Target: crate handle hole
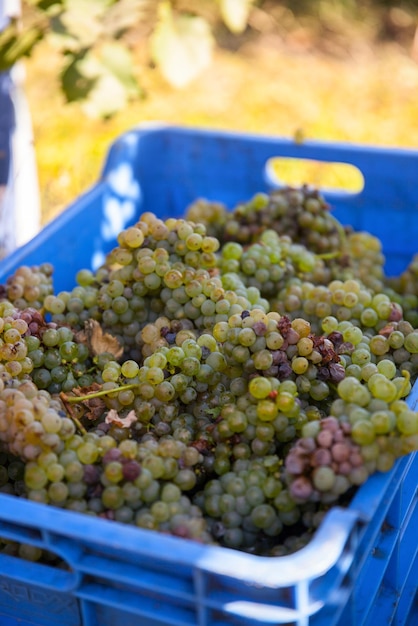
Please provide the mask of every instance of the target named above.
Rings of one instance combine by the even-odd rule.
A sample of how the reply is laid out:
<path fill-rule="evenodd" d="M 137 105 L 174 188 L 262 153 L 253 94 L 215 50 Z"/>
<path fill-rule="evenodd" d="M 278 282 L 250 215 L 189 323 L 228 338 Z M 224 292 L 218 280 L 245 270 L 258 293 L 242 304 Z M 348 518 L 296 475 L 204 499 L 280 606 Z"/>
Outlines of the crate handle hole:
<path fill-rule="evenodd" d="M 275 187 L 308 185 L 315 188 L 332 193 L 357 195 L 364 189 L 364 176 L 358 168 L 350 163 L 321 161 L 312 159 L 304 159 L 289 157 L 272 157 L 267 162 L 265 168 L 266 177 L 269 184 Z"/>

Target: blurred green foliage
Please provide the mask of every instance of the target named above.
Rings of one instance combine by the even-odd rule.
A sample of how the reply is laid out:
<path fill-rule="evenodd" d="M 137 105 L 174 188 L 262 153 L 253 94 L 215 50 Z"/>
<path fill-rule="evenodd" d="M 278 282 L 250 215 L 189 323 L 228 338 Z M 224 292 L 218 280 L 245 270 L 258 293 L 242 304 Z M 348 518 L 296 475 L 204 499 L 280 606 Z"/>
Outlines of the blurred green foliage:
<path fill-rule="evenodd" d="M 142 97 L 143 92 L 133 60 L 132 53 L 138 41 L 145 41 L 148 47 L 146 62 L 155 64 L 168 83 L 176 87 L 184 87 L 209 65 L 215 46 L 230 45 L 234 38 L 239 42 L 241 38 L 257 31 L 260 21 L 270 18 L 275 21 L 279 30 L 286 30 L 289 17 L 300 21 L 301 26 L 315 23 L 316 29 L 325 34 L 338 28 L 338 21 L 346 17 L 365 22 L 373 6 L 373 16 L 378 19 L 377 35 L 396 37 L 416 27 L 415 18 L 418 7 L 418 0 L 395 2 L 391 0 L 280 0 L 23 0 L 23 20 L 14 19 L 0 35 L 0 71 L 8 69 L 23 57 L 29 56 L 42 41 L 48 40 L 61 58 L 59 70 L 60 86 L 67 102 L 81 101 L 85 103 L 84 110 L 89 116 L 106 118 L 123 109 L 129 101 Z"/>

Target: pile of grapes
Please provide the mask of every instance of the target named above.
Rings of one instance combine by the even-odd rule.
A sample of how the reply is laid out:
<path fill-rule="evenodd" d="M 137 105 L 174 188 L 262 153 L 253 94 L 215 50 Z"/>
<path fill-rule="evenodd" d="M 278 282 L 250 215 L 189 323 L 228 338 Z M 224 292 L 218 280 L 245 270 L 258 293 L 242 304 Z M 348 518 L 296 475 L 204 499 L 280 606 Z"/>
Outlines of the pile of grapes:
<path fill-rule="evenodd" d="M 340 225 L 319 191 L 305 186 L 259 194 L 229 211 L 222 204 L 199 199 L 186 209 L 185 218 L 161 220 L 149 211 L 118 236 L 118 244 L 97 271 L 79 270 L 72 291 L 54 293 L 52 265 L 19 268 L 0 288 L 0 492 L 118 522 L 261 555 L 289 554 L 307 542 L 330 506 L 348 503 L 356 489 L 374 472 L 390 470 L 397 458 L 418 449 L 418 414 L 405 402 L 418 373 L 418 286 L 415 260 L 401 277 L 386 279 L 381 244 L 373 235 Z M 0 551 L 35 560 L 49 558 L 36 548 L 0 539 Z"/>

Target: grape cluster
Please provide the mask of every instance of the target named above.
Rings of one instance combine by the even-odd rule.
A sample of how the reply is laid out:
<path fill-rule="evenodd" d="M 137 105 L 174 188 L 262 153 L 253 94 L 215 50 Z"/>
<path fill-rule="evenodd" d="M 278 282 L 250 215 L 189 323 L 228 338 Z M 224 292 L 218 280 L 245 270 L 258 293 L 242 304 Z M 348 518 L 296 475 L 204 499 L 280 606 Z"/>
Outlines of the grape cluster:
<path fill-rule="evenodd" d="M 418 264 L 418 254 L 415 254 L 403 272 L 398 276 L 392 276 L 385 281 L 385 290 L 392 298 L 397 300 L 401 305 L 404 313 L 404 319 L 410 322 L 414 328 L 418 327 L 418 290 L 417 286 Z"/>
<path fill-rule="evenodd" d="M 289 499 L 282 479 L 281 462 L 277 455 L 267 455 L 262 458 L 236 460 L 230 471 L 210 480 L 206 483 L 202 492 L 197 494 L 196 498 L 202 501 L 202 508 L 208 518 L 210 531 L 221 545 L 252 551 L 266 550 L 267 545 L 274 545 L 276 538 L 282 533 L 284 525 L 292 525 L 300 520 L 300 511 L 294 502 Z"/>
<path fill-rule="evenodd" d="M 314 430 L 316 434 L 310 437 L 301 437 L 291 449 L 286 457 L 285 464 L 290 494 L 293 500 L 297 502 L 315 501 L 319 500 L 327 504 L 336 501 L 340 495 L 345 493 L 354 485 L 360 485 L 368 478 L 368 472 L 360 448 L 351 437 L 351 424 L 344 422 L 340 423 L 336 417 L 328 416 L 306 430 Z"/>
<path fill-rule="evenodd" d="M 45 389 L 52 393 L 58 393 L 63 390 L 68 392 L 77 386 L 82 387 L 92 383 L 94 379 L 86 373 L 90 365 L 90 351 L 86 344 L 78 341 L 71 329 L 65 326 L 59 327 L 54 322 L 46 322 L 42 313 L 33 307 L 28 307 L 21 310 L 7 301 L 3 301 L 0 305 L 3 315 L 0 319 L 0 338 L 2 342 L 0 349 L 0 370 L 4 381 L 12 378 L 21 379 L 29 374 L 38 389 Z"/>
<path fill-rule="evenodd" d="M 218 264 L 222 274 L 234 273 L 239 275 L 245 285 L 255 287 L 260 290 L 262 297 L 269 298 L 275 296 L 288 282 L 294 275 L 311 277 L 312 273 L 319 272 L 323 270 L 323 264 L 320 259 L 303 245 L 293 243 L 289 236 L 279 236 L 275 230 L 266 230 L 261 233 L 257 242 L 245 246 L 237 242 L 227 242 L 222 248 L 220 259 Z"/>
<path fill-rule="evenodd" d="M 45 263 L 39 266 L 20 266 L 13 275 L 8 278 L 5 284 L 0 287 L 0 297 L 9 300 L 17 309 L 24 309 L 31 307 L 39 310 L 42 308 L 45 298 L 53 293 L 53 286 L 52 282 L 53 266 L 49 263 Z"/>
<path fill-rule="evenodd" d="M 318 190 L 304 186 L 299 188 L 285 187 L 273 191 L 269 194 L 258 193 L 246 202 L 239 203 L 231 212 L 226 212 L 226 218 L 222 219 L 222 211 L 220 223 L 216 235 L 222 243 L 229 241 L 235 241 L 241 244 L 248 244 L 258 240 L 262 232 L 266 230 L 273 230 L 280 235 L 288 236 L 292 241 L 303 245 L 312 252 L 317 254 L 334 252 L 339 249 L 341 242 L 341 231 L 330 211 L 330 207 Z M 214 223 L 213 208 L 208 209 L 206 204 L 199 203 L 189 207 L 186 218 L 192 213 L 196 221 Z"/>
<path fill-rule="evenodd" d="M 264 313 L 260 311 L 247 312 L 235 316 L 231 316 L 227 322 L 218 323 L 213 330 L 214 336 L 222 345 L 229 369 L 236 376 L 250 377 L 258 375 L 273 377 L 279 381 L 290 380 L 295 381 L 301 398 L 309 397 L 317 401 L 325 400 L 329 393 L 327 382 L 336 383 L 345 375 L 344 366 L 341 360 L 340 353 L 352 351 L 353 347 L 349 342 L 338 342 L 338 349 L 334 344 L 335 337 L 312 334 L 310 323 L 301 317 L 291 320 L 286 316 L 281 316 L 274 312 Z"/>
<path fill-rule="evenodd" d="M 375 292 L 364 285 L 359 279 L 333 280 L 328 285 L 316 285 L 311 282 L 293 278 L 272 300 L 272 306 L 283 315 L 292 317 L 300 316 L 309 320 L 316 331 L 322 330 L 322 320 L 330 316 L 336 318 L 337 322 L 350 322 L 369 332 L 373 330 L 378 332 L 386 323 L 403 319 L 403 309 L 397 301 L 391 299 L 387 293 Z"/>
<path fill-rule="evenodd" d="M 244 245 L 259 244 L 263 239 L 265 231 L 273 230 L 283 244 L 288 238 L 292 245 L 294 267 L 304 274 L 306 279 L 318 284 L 324 285 L 334 280 L 360 279 L 365 286 L 377 292 L 383 291 L 385 285 L 384 264 L 385 260 L 380 241 L 370 233 L 355 231 L 350 227 L 343 227 L 333 216 L 329 205 L 318 190 L 305 185 L 299 188 L 285 186 L 268 194 L 258 193 L 248 201 L 239 204 L 230 211 L 218 203 L 211 203 L 200 199 L 188 207 L 186 214 L 187 218 L 204 223 L 214 236 L 218 238 L 223 245 L 229 241 Z M 269 234 L 270 243 L 274 241 Z"/>
<path fill-rule="evenodd" d="M 200 197 L 191 203 L 185 210 L 185 218 L 192 221 L 192 222 L 204 224 L 208 235 L 214 237 L 223 243 L 223 236 L 225 225 L 228 219 L 229 212 L 225 204 L 220 202 L 207 200 L 206 198 Z"/>
<path fill-rule="evenodd" d="M 385 259 L 382 249 L 382 245 L 379 239 L 367 232 L 348 231 L 343 239 L 340 254 L 327 260 L 327 265 L 330 270 L 332 279 L 344 281 L 351 279 L 358 279 L 365 287 L 371 289 L 374 293 L 379 293 L 383 291 L 385 286 L 385 278 L 384 267 Z"/>
<path fill-rule="evenodd" d="M 145 437 L 139 442 L 133 438 L 123 438 L 119 441 L 106 429 L 101 428 L 82 435 L 76 434 L 70 437 L 61 452 L 44 451 L 34 460 L 25 465 L 25 482 L 30 499 L 108 519 L 189 537 L 205 538 L 206 526 L 201 511 L 194 506 L 187 494 L 197 485 L 197 475 L 201 457 L 198 451 L 171 437 L 163 437 L 158 440 L 152 436 Z"/>
<path fill-rule="evenodd" d="M 216 269 L 219 240 L 207 235 L 203 225 L 180 219 L 160 220 L 150 213 L 145 213 L 136 227 L 131 227 L 121 233 L 118 239 L 119 245 L 109 255 L 106 265 L 93 274 L 86 271 L 80 272 L 77 277 L 79 285 L 71 291 L 48 297 L 44 304 L 45 310 L 52 314 L 52 321 L 79 331 L 87 319 L 99 320 L 102 329 L 115 337 L 124 348 L 126 357 L 140 358 L 139 348 L 142 344 L 142 330 L 145 324 L 156 322 L 161 316 L 171 320 L 191 320 L 195 329 L 209 328 L 220 319 L 225 319 L 234 312 L 257 307 L 267 309 L 269 304 L 255 287 L 247 287 L 237 274 L 221 277 Z"/>
<path fill-rule="evenodd" d="M 98 270 L 79 270 L 72 290 L 54 293 L 52 266 L 21 267 L 0 289 L 0 491 L 30 500 L 200 541 L 265 555 L 289 553 L 307 542 L 329 506 L 344 502 L 374 471 L 388 471 L 399 457 L 418 449 L 418 414 L 405 403 L 418 374 L 418 335 L 415 291 L 411 286 L 412 267 L 397 283 L 384 277 L 381 245 L 371 234 L 354 232 L 338 223 L 320 193 L 305 186 L 259 194 L 229 211 L 221 204 L 200 199 L 188 208 L 185 219 L 161 219 L 149 212 L 118 235 L 118 243 Z M 35 560 L 44 556 L 27 546 L 0 540 L 0 550 Z"/>
<path fill-rule="evenodd" d="M 59 400 L 53 397 L 44 390 L 39 390 L 31 379 L 23 380 L 12 379 L 5 382 L 0 381 L 0 440 L 9 452 L 26 462 L 36 459 L 44 450 L 59 451 L 64 447 L 65 441 L 75 433 L 75 424 L 66 414 Z"/>
<path fill-rule="evenodd" d="M 415 449 L 417 441 L 418 416 L 403 399 L 410 391 L 407 378 L 394 379 L 376 370 L 367 380 L 367 384 L 363 384 L 356 378 L 347 375 L 338 385 L 338 397 L 332 404 L 329 416 L 319 421 L 306 424 L 302 430 L 302 436 L 290 450 L 285 460 L 286 471 L 291 495 L 297 502 L 316 501 L 327 503 L 336 501 L 340 495 L 365 482 L 370 475 L 377 471 L 389 471 L 398 457 Z"/>

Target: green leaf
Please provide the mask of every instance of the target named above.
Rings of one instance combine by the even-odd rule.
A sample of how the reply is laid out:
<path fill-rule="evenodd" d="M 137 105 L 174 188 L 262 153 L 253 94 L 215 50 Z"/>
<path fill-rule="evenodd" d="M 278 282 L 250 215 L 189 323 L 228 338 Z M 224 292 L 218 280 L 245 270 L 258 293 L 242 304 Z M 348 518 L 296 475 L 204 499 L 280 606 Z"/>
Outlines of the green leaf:
<path fill-rule="evenodd" d="M 62 14 L 51 17 L 50 22 L 51 30 L 48 35 L 48 42 L 57 50 L 62 53 L 71 52 L 75 54 L 82 51 L 85 48 L 80 43 L 76 37 L 70 34 L 62 20 Z"/>
<path fill-rule="evenodd" d="M 65 9 L 60 15 L 59 20 L 60 27 L 62 34 L 69 36 L 76 40 L 81 48 L 93 46 L 100 36 L 103 29 L 102 20 L 104 15 L 113 1 L 113 0 L 83 0 L 66 0 Z"/>
<path fill-rule="evenodd" d="M 128 103 L 130 99 L 139 97 L 142 93 L 139 85 L 132 71 L 133 64 L 129 50 L 120 43 L 111 42 L 94 49 L 87 50 L 73 57 L 73 61 L 69 64 L 62 76 L 64 91 L 68 100 L 83 100 L 83 109 L 87 115 L 94 118 L 109 117 L 119 111 Z"/>
<path fill-rule="evenodd" d="M 88 75 L 83 67 L 82 62 L 87 52 L 85 50 L 79 54 L 72 56 L 70 61 L 61 74 L 61 83 L 64 94 L 68 102 L 86 99 L 97 81 L 97 77 Z"/>
<path fill-rule="evenodd" d="M 30 55 L 33 49 L 44 36 L 44 30 L 36 25 L 22 33 L 17 30 L 13 23 L 1 33 L 0 46 L 0 72 L 10 68 L 23 57 Z"/>
<path fill-rule="evenodd" d="M 253 0 L 219 0 L 222 19 L 230 31 L 237 34 L 242 33 L 246 28 L 251 7 Z"/>
<path fill-rule="evenodd" d="M 94 119 L 101 118 L 109 118 L 125 107 L 129 99 L 127 91 L 123 84 L 113 75 L 110 73 L 104 73 L 100 76 L 83 104 L 83 109 L 86 115 Z"/>
<path fill-rule="evenodd" d="M 140 95 L 141 91 L 132 71 L 133 65 L 132 57 L 129 51 L 122 43 L 112 42 L 102 46 L 99 57 L 103 67 L 113 74 L 118 81 L 124 86 L 128 93 L 128 97 L 136 97 Z"/>
<path fill-rule="evenodd" d="M 121 37 L 123 33 L 130 29 L 135 28 L 142 24 L 151 24 L 155 19 L 157 11 L 157 4 L 159 3 L 154 0 L 118 0 L 106 13 L 104 17 L 103 24 L 104 32 L 109 36 L 116 38 Z"/>
<path fill-rule="evenodd" d="M 184 87 L 202 72 L 210 63 L 212 54 L 213 40 L 208 23 L 203 18 L 183 14 L 174 16 L 169 2 L 163 2 L 160 7 L 159 16 L 156 28 L 151 37 L 150 41 L 152 58 L 159 68 L 166 80 L 172 85 L 178 88 Z"/>
<path fill-rule="evenodd" d="M 9 50 L 16 45 L 18 38 L 18 31 L 15 19 L 9 23 L 9 24 L 4 30 L 0 31 L 0 71 L 5 71 L 11 67 L 8 57 Z"/>
<path fill-rule="evenodd" d="M 65 0 L 39 0 L 35 3 L 37 8 L 44 11 L 48 11 L 53 7 L 57 6 L 61 6 L 64 4 Z"/>

